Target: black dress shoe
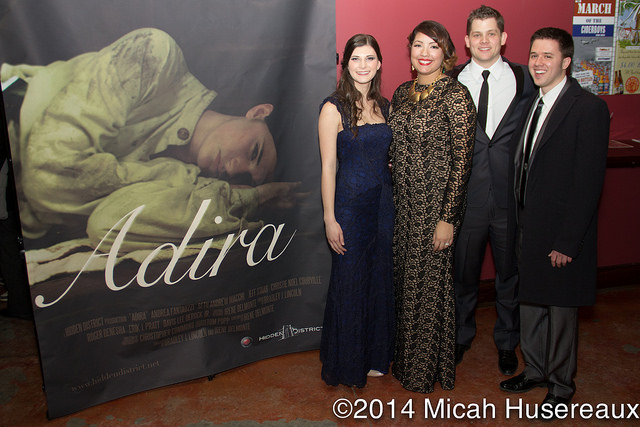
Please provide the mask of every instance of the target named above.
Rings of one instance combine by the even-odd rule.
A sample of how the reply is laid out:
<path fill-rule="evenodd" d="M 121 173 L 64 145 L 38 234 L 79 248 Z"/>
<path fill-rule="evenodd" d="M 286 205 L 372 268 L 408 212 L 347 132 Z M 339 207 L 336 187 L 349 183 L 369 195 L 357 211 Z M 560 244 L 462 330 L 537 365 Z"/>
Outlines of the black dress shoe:
<path fill-rule="evenodd" d="M 546 383 L 541 381 L 536 381 L 528 379 L 524 373 L 524 372 L 519 375 L 511 378 L 500 383 L 500 390 L 516 393 L 521 393 L 529 391 L 535 387 L 542 387 L 546 386 Z"/>
<path fill-rule="evenodd" d="M 455 353 L 455 364 L 457 365 L 462 362 L 464 355 L 465 352 L 470 349 L 470 346 L 462 344 L 456 344 Z"/>
<path fill-rule="evenodd" d="M 498 363 L 499 367 L 501 373 L 505 375 L 513 375 L 518 367 L 518 359 L 515 351 L 511 350 L 499 350 L 499 359 Z"/>
<path fill-rule="evenodd" d="M 538 418 L 547 421 L 549 421 L 557 418 L 556 413 L 556 408 L 559 405 L 563 405 L 567 406 L 571 400 L 557 396 L 549 392 L 544 399 L 540 407 L 539 411 Z"/>

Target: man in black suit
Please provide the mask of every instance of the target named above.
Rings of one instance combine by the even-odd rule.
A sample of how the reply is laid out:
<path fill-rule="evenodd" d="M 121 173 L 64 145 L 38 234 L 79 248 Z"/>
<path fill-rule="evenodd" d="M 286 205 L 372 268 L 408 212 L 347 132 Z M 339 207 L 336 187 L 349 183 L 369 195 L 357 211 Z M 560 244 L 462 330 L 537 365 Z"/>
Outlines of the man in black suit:
<path fill-rule="evenodd" d="M 562 29 L 544 28 L 532 34 L 528 69 L 540 90 L 514 136 L 519 140 L 514 155 L 513 179 L 515 196 L 510 202 L 510 214 L 517 219 L 517 227 L 510 228 L 520 279 L 519 294 L 521 321 L 521 347 L 526 367 L 521 374 L 501 383 L 500 389 L 511 392 L 524 392 L 538 386 L 549 386 L 539 414 L 543 418 L 553 418 L 557 406 L 568 404 L 575 392 L 574 379 L 577 367 L 578 306 L 594 305 L 596 296 L 597 240 L 597 208 L 605 174 L 609 132 L 609 111 L 603 100 L 581 88 L 576 80 L 565 75 L 571 64 L 574 47 L 571 35 Z"/>
<path fill-rule="evenodd" d="M 470 12 L 467 22 L 467 32 L 465 43 L 471 54 L 471 60 L 455 69 L 451 74 L 469 89 L 478 110 L 478 117 L 471 175 L 468 186 L 466 211 L 455 249 L 454 284 L 456 300 L 456 364 L 461 362 L 465 351 L 469 349 L 476 333 L 475 313 L 481 269 L 488 239 L 490 240 L 496 271 L 495 283 L 497 320 L 494 329 L 494 341 L 498 351 L 498 367 L 504 375 L 511 375 L 517 370 L 518 360 L 514 350 L 519 342 L 519 312 L 517 300 L 518 275 L 507 273 L 506 264 L 507 220 L 507 203 L 510 187 L 508 183 L 509 157 L 512 134 L 535 89 L 526 67 L 519 64 L 511 63 L 501 56 L 501 48 L 506 43 L 507 35 L 504 31 L 504 19 L 498 11 L 485 5 Z"/>

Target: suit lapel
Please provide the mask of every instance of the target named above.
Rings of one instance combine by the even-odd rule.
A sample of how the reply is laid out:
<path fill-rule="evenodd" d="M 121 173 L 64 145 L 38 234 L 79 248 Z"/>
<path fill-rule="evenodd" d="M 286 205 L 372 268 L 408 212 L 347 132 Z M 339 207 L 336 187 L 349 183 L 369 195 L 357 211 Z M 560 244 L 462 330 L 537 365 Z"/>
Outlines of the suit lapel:
<path fill-rule="evenodd" d="M 527 113 L 522 115 L 521 122 L 518 142 L 516 146 L 514 161 L 516 168 L 516 170 L 520 170 L 523 151 L 522 153 L 524 142 L 524 135 L 528 124 L 533 113 L 533 107 L 536 102 L 537 104 L 538 96 L 536 92 L 536 95 L 531 97 L 531 99 L 525 110 Z"/>
<path fill-rule="evenodd" d="M 507 122 L 510 116 L 514 111 L 523 95 L 525 82 L 524 81 L 525 76 L 521 67 L 515 66 L 509 62 L 506 58 L 502 57 L 503 61 L 508 64 L 514 74 L 516 81 L 516 93 L 509 106 L 502 118 L 492 137 L 490 139 L 483 128 L 478 124 L 476 128 L 476 137 L 485 140 L 488 144 L 492 140 L 500 136 L 500 132 Z M 468 60 L 463 64 L 455 67 L 449 74 L 449 75 L 457 80 L 458 76 L 461 72 L 472 60 Z"/>
<path fill-rule="evenodd" d="M 530 165 L 535 161 L 535 155 L 549 140 L 556 130 L 560 125 L 575 103 L 576 97 L 580 92 L 579 84 L 568 77 L 568 80 L 543 123 L 539 133 L 529 161 Z"/>

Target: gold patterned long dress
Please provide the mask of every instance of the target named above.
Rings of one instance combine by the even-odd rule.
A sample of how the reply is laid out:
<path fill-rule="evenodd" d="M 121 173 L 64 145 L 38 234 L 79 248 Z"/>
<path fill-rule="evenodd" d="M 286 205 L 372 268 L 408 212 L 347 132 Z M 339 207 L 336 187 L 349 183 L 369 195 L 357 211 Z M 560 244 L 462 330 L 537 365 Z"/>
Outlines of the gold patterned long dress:
<path fill-rule="evenodd" d="M 408 98 L 412 80 L 399 86 L 392 99 L 392 111 L 389 121 L 393 134 L 390 155 L 392 166 L 395 212 L 395 222 L 393 243 L 397 328 L 393 374 L 407 390 L 430 393 L 437 381 L 444 390 L 453 389 L 455 378 L 455 307 L 452 274 L 453 247 L 437 252 L 433 250 L 433 237 L 435 228 L 440 219 L 453 225 L 456 236 L 464 214 L 467 182 L 470 174 L 476 122 L 475 107 L 467 89 L 452 78 L 446 76 L 435 82 L 432 93 L 416 103 Z M 426 86 L 416 85 L 415 91 L 422 91 Z"/>

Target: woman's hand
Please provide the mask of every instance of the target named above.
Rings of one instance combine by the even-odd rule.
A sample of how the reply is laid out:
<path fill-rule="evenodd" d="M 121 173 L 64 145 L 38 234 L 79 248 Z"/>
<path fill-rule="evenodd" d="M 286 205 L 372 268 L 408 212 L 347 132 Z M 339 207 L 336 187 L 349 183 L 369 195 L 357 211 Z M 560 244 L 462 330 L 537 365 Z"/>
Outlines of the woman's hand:
<path fill-rule="evenodd" d="M 434 251 L 440 251 L 449 248 L 453 243 L 453 225 L 448 223 L 444 221 L 439 221 L 434 232 L 433 243 L 434 247 Z"/>
<path fill-rule="evenodd" d="M 325 220 L 325 228 L 327 239 L 331 248 L 338 254 L 343 255 L 347 251 L 344 245 L 344 238 L 341 226 L 334 220 L 327 223 Z"/>

